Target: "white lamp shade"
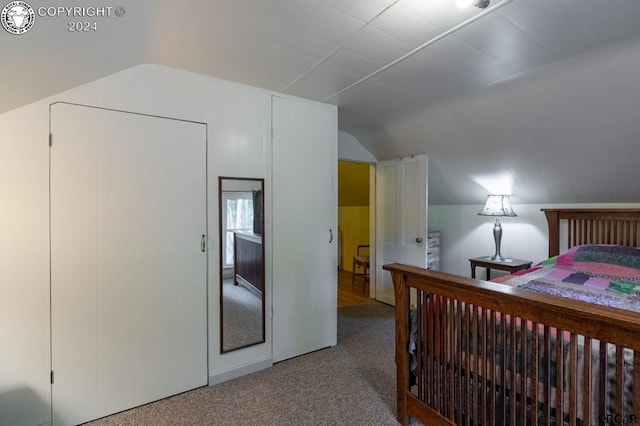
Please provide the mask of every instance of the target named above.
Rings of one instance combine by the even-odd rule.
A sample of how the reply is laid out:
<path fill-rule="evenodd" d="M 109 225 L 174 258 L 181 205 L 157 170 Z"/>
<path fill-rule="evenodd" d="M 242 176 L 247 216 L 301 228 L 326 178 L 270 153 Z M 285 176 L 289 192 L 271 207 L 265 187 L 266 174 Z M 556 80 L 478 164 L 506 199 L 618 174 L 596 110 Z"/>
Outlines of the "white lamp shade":
<path fill-rule="evenodd" d="M 517 215 L 512 209 L 509 195 L 489 195 L 482 210 L 477 215 L 490 216 L 499 216 L 516 217 Z"/>

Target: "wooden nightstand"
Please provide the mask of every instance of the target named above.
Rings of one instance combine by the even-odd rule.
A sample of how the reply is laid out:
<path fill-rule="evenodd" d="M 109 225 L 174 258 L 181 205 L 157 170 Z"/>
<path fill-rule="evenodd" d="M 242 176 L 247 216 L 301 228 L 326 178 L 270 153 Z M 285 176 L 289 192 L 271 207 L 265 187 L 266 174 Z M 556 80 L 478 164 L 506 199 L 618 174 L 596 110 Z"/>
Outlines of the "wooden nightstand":
<path fill-rule="evenodd" d="M 490 270 L 493 269 L 502 270 L 511 273 L 521 270 L 530 268 L 532 264 L 532 261 L 508 258 L 503 261 L 497 260 L 491 260 L 491 256 L 483 256 L 469 259 L 471 267 L 471 278 L 476 278 L 475 273 L 476 267 L 486 267 L 486 280 L 490 280 Z"/>

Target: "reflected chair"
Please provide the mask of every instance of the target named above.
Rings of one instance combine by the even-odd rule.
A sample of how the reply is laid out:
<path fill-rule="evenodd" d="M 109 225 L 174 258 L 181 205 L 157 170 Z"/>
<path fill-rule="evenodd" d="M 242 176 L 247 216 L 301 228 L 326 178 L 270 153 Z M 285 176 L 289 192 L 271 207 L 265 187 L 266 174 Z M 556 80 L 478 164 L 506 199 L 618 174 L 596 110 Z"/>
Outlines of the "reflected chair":
<path fill-rule="evenodd" d="M 369 247 L 368 243 L 367 245 L 358 245 L 357 247 L 356 254 L 353 258 L 352 281 L 352 288 L 355 284 L 355 279 L 356 275 L 363 275 L 363 292 L 369 279 L 370 258 L 369 255 Z M 357 267 L 363 268 L 363 273 L 359 274 L 357 272 Z"/>

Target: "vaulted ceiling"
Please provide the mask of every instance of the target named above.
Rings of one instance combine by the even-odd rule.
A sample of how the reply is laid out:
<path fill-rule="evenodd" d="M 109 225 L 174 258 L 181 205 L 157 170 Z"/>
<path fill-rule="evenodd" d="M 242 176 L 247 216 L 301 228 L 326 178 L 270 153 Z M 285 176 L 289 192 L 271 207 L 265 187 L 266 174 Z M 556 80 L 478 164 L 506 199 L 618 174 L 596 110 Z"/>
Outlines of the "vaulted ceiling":
<path fill-rule="evenodd" d="M 640 149 L 640 0 L 493 0 L 487 9 L 456 7 L 456 0 L 123 0 L 116 3 L 31 0 L 32 8 L 70 6 L 112 6 L 111 17 L 37 16 L 33 29 L 22 35 L 0 34 L 0 47 L 3 58 L 0 73 L 0 113 L 127 68 L 150 62 L 339 105 L 339 128 L 351 134 L 379 160 L 424 152 L 430 155 L 430 202 L 440 204 L 481 203 L 488 192 L 512 192 L 517 203 L 639 202 Z M 96 21 L 97 31 L 69 32 L 69 21 Z M 125 9 L 124 17 L 114 16 L 117 5 Z"/>

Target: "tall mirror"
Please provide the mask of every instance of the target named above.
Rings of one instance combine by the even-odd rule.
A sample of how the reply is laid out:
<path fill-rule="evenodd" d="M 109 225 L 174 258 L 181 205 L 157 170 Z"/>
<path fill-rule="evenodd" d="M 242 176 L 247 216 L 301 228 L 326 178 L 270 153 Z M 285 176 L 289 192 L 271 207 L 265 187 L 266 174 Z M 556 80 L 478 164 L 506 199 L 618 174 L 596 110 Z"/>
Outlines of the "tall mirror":
<path fill-rule="evenodd" d="M 221 334 L 221 354 L 264 342 L 265 338 L 265 310 L 264 225 L 264 179 L 246 178 L 219 177 L 220 232 Z"/>

